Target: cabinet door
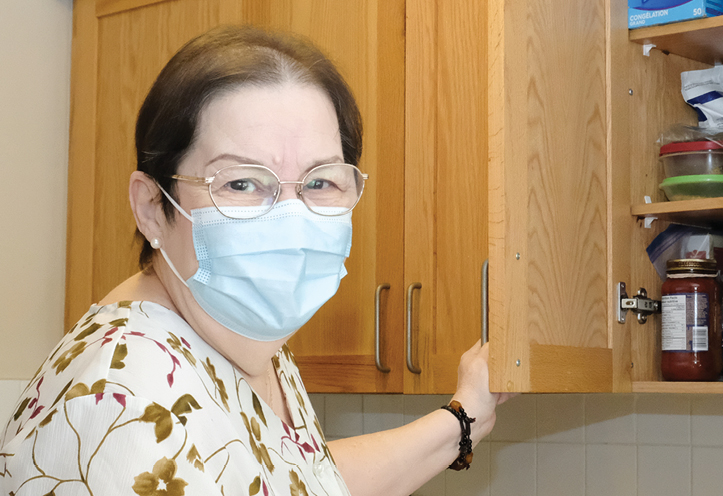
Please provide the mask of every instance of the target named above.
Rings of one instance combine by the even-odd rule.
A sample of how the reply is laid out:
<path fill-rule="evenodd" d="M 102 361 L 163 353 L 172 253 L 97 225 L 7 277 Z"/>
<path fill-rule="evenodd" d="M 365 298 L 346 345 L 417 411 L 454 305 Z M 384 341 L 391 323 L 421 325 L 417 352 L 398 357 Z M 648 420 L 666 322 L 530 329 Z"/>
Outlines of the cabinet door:
<path fill-rule="evenodd" d="M 247 22 L 295 32 L 309 37 L 332 58 L 354 91 L 364 119 L 364 149 L 361 166 L 370 176 L 362 200 L 353 213 L 354 230 L 352 252 L 346 264 L 349 273 L 342 282 L 339 291 L 290 342 L 308 390 L 315 392 L 401 392 L 403 375 L 402 348 L 403 305 L 402 268 L 403 263 L 404 79 L 404 0 L 359 0 L 351 2 L 332 0 L 267 0 L 243 3 L 241 17 Z M 379 371 L 375 363 L 375 299 L 379 285 L 389 285 L 388 289 L 379 289 L 380 363 L 388 372 Z"/>
<path fill-rule="evenodd" d="M 413 288 L 406 301 L 410 311 L 407 322 L 411 327 L 409 347 L 412 370 L 405 371 L 405 393 L 454 393 L 457 381 L 457 368 L 461 354 L 479 339 L 481 334 L 481 269 L 487 254 L 487 189 L 486 8 L 483 2 L 464 0 L 433 2 L 422 0 L 407 0 L 407 59 L 405 189 L 405 288 Z"/>
<path fill-rule="evenodd" d="M 70 327 L 93 303 L 136 270 L 137 247 L 131 246 L 135 227 L 127 199 L 128 176 L 135 169 L 134 128 L 136 115 L 144 97 L 161 68 L 179 47 L 192 37 L 222 23 L 248 23 L 290 30 L 311 37 L 337 64 L 358 98 L 365 125 L 365 147 L 361 168 L 370 174 L 365 195 L 354 213 L 354 244 L 347 265 L 348 273 L 338 293 L 291 342 L 309 391 L 385 392 L 402 390 L 402 329 L 403 310 L 402 269 L 403 261 L 404 5 L 402 0 L 343 2 L 334 1 L 148 0 L 75 0 L 74 9 L 71 145 L 70 149 L 66 316 L 66 326 Z M 392 369 L 384 374 L 375 367 L 374 322 L 374 301 L 377 285 L 387 283 L 390 288 L 381 292 L 381 361 Z"/>
<path fill-rule="evenodd" d="M 609 257 L 608 220 L 613 206 L 608 203 L 608 24 L 605 0 L 575 0 L 566 2 L 490 0 L 489 6 L 489 201 L 491 386 L 497 391 L 611 391 L 613 387 L 613 356 L 608 331 L 609 313 L 608 261 Z"/>

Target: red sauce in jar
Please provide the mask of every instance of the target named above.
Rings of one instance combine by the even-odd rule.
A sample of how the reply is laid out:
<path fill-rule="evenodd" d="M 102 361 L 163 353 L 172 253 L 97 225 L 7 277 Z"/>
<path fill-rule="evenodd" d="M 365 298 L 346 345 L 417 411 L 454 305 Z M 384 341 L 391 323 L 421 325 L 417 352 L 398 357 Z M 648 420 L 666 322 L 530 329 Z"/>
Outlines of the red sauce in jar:
<path fill-rule="evenodd" d="M 663 379 L 673 381 L 718 381 L 723 364 L 723 352 L 721 346 L 721 327 L 719 286 L 716 280 L 717 270 L 715 260 L 680 259 L 667 261 L 667 278 L 662 287 L 662 353 L 661 366 Z"/>

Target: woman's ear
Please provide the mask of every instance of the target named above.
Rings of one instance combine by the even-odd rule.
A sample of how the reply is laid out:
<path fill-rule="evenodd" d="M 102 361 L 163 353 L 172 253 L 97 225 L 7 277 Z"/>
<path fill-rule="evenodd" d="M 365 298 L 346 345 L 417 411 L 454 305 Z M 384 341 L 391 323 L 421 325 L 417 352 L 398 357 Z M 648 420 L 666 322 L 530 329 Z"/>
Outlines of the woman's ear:
<path fill-rule="evenodd" d="M 130 203 L 138 229 L 145 237 L 149 241 L 154 238 L 162 238 L 164 221 L 165 221 L 162 205 L 158 197 L 161 194 L 157 185 L 153 179 L 142 171 L 135 171 L 130 175 L 129 195 Z"/>

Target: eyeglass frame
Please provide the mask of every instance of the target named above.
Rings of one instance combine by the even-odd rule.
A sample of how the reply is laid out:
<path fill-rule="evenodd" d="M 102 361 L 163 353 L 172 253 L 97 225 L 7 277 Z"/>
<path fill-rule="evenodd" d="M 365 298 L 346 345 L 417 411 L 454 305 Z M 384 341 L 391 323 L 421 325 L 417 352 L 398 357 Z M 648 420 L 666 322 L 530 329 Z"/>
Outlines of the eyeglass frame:
<path fill-rule="evenodd" d="M 309 211 L 315 214 L 328 217 L 345 215 L 353 210 L 360 200 L 364 190 L 365 182 L 369 178 L 369 174 L 363 173 L 356 165 L 340 162 L 336 163 L 320 164 L 309 169 L 298 181 L 282 181 L 274 171 L 266 166 L 258 164 L 233 164 L 222 168 L 217 171 L 211 176 L 204 177 L 175 174 L 168 176 L 169 178 L 180 181 L 192 182 L 207 185 L 209 195 L 214 205 L 219 212 L 226 217 L 235 219 L 239 218 L 228 216 L 217 203 L 211 191 L 211 185 L 218 174 L 227 169 L 241 166 L 267 170 L 275 177 L 279 185 L 274 196 L 273 202 L 269 206 L 267 210 L 253 217 L 243 218 L 244 219 L 250 219 L 259 217 L 271 211 L 278 201 L 281 194 L 282 184 L 296 184 L 295 193 Z M 302 190 L 302 186 L 308 176 L 318 169 L 324 167 L 342 165 L 352 167 L 359 173 L 362 179 L 362 183 L 361 190 L 358 194 L 357 199 L 353 205 L 343 212 L 331 214 L 322 214 L 311 209 L 304 199 Z"/>

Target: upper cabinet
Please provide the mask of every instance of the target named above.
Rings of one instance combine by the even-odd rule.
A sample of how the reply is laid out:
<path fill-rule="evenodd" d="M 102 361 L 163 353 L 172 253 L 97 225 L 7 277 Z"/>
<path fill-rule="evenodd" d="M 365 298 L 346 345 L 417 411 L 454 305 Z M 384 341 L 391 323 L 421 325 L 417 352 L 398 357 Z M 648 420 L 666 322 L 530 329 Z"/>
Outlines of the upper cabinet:
<path fill-rule="evenodd" d="M 680 97 L 680 72 L 708 67 L 723 51 L 707 34 L 720 33 L 723 23 L 717 18 L 628 33 L 626 0 L 573 0 L 561 3 L 544 0 L 436 0 L 297 0 L 75 0 L 68 228 L 66 323 L 69 328 L 94 301 L 136 270 L 136 250 L 131 248 L 134 226 L 127 199 L 127 180 L 135 165 L 133 138 L 136 113 L 156 74 L 186 40 L 221 23 L 248 23 L 300 33 L 314 40 L 337 64 L 358 98 L 365 125 L 365 146 L 361 167 L 370 175 L 365 196 L 353 215 L 353 247 L 338 294 L 290 342 L 311 392 L 372 392 L 453 393 L 459 356 L 478 340 L 487 321 L 491 346 L 491 383 L 493 390 L 542 392 L 717 391 L 721 386 L 662 383 L 660 376 L 660 318 L 652 315 L 643 326 L 632 316 L 618 323 L 618 283 L 625 283 L 630 296 L 642 287 L 659 300 L 661 283 L 644 249 L 669 222 L 691 218 L 721 224 L 723 201 L 674 206 L 657 187 L 663 176 L 656 159 L 658 134 L 675 122 L 695 123 L 695 116 Z M 489 312 L 485 312 L 483 263 L 489 258 Z M 660 47 L 645 55 L 640 44 L 651 40 Z M 648 229 L 644 216 L 659 217 Z M 655 204 L 643 205 L 647 195 Z"/>
<path fill-rule="evenodd" d="M 631 297 L 643 286 L 651 297 L 659 300 L 661 283 L 644 249 L 671 220 L 681 222 L 719 217 L 708 205 L 678 206 L 666 201 L 658 186 L 664 177 L 657 159 L 657 138 L 674 123 L 696 124 L 695 116 L 680 96 L 680 72 L 708 67 L 721 56 L 721 44 L 709 35 L 721 31 L 721 19 L 709 19 L 628 32 L 626 0 L 603 2 L 574 1 L 559 5 L 537 0 L 518 2 L 500 0 L 489 2 L 489 59 L 490 235 L 490 324 L 492 387 L 497 390 L 545 392 L 570 391 L 635 391 L 722 392 L 718 384 L 665 383 L 660 376 L 660 318 L 656 314 L 640 325 L 631 313 L 624 323 L 618 322 L 618 284 L 624 282 Z M 660 49 L 645 53 L 640 43 L 656 43 Z M 644 215 L 659 217 L 652 224 L 644 222 Z M 646 195 L 652 198 L 654 205 L 644 205 Z"/>
<path fill-rule="evenodd" d="M 127 199 L 127 179 L 136 166 L 133 144 L 135 117 L 145 95 L 161 67 L 186 40 L 220 23 L 245 23 L 291 31 L 308 36 L 333 59 L 347 79 L 357 97 L 364 120 L 365 144 L 361 166 L 370 176 L 364 196 L 353 215 L 353 248 L 339 292 L 290 342 L 310 392 L 384 392 L 453 393 L 459 356 L 479 338 L 481 327 L 481 268 L 487 253 L 486 93 L 483 89 L 486 76 L 486 9 L 479 2 L 459 1 L 444 2 L 389 0 L 328 1 L 154 0 L 77 0 L 75 6 L 67 272 L 66 323 L 68 327 L 114 286 L 137 270 L 133 234 L 135 228 Z"/>
<path fill-rule="evenodd" d="M 348 273 L 337 294 L 294 339 L 292 343 L 310 391 L 402 391 L 403 306 L 404 96 L 404 2 L 400 0 L 320 1 L 270 1 L 212 0 L 142 1 L 76 0 L 74 7 L 75 24 L 73 45 L 72 114 L 70 157 L 66 310 L 66 327 L 70 327 L 92 304 L 137 270 L 137 246 L 133 246 L 134 222 L 127 199 L 128 176 L 135 168 L 134 129 L 137 112 L 155 77 L 172 55 L 188 40 L 218 24 L 245 23 L 295 32 L 311 38 L 337 65 L 355 93 L 364 121 L 365 147 L 360 167 L 370 175 L 362 201 L 353 214 L 353 248 L 347 264 Z M 375 342 L 375 292 L 382 282 L 390 286 L 380 292 L 380 361 L 399 364 L 386 373 L 377 369 Z"/>

